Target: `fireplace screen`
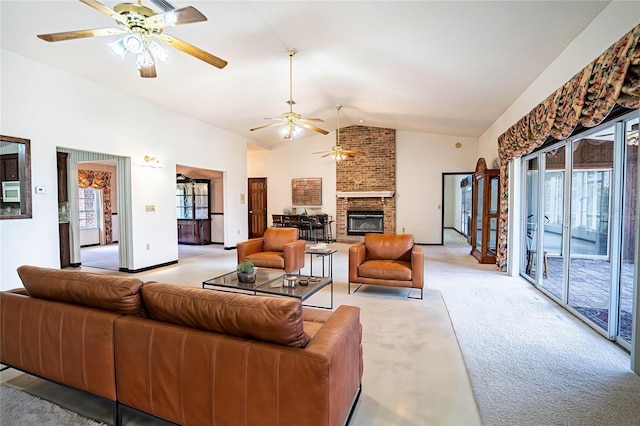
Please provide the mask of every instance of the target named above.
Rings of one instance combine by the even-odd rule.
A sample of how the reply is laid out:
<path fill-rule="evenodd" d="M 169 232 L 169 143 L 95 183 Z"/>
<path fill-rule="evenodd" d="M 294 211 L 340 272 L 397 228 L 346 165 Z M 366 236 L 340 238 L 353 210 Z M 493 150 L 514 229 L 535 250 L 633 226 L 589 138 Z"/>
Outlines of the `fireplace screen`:
<path fill-rule="evenodd" d="M 384 218 L 383 211 L 347 211 L 347 235 L 363 235 L 367 233 L 384 233 Z"/>

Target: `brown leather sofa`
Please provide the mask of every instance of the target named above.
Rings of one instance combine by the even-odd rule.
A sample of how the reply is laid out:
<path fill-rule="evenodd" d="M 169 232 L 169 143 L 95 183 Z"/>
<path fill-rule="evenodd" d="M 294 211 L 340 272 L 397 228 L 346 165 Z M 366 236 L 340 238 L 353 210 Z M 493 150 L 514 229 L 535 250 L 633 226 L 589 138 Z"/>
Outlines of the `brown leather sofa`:
<path fill-rule="evenodd" d="M 299 232 L 297 228 L 281 228 L 269 227 L 264 232 L 263 237 L 251 239 L 246 241 L 237 243 L 237 259 L 239 264 L 245 260 L 250 260 L 255 266 L 278 269 L 282 269 L 287 273 L 296 273 L 304 267 L 304 262 L 306 242 L 303 240 L 299 240 Z"/>
<path fill-rule="evenodd" d="M 369 285 L 416 288 L 421 290 L 419 299 L 423 299 L 424 273 L 424 257 L 422 248 L 414 243 L 414 238 L 412 234 L 397 235 L 393 234 L 365 234 L 364 242 L 353 245 L 349 248 L 349 275 L 348 292 L 351 293 L 351 283 L 360 284 L 354 292 L 358 290 L 361 285 Z"/>
<path fill-rule="evenodd" d="M 186 425 L 237 425 L 344 425 L 351 415 L 359 396 L 363 368 L 359 308 L 343 305 L 333 311 L 303 308 L 299 300 L 235 294 L 160 283 L 143 283 L 138 279 L 25 266 L 18 268 L 25 289 L 0 292 L 0 362 L 31 374 L 102 397 L 114 403 L 114 424 L 121 424 L 123 409 L 134 409 L 171 422 Z"/>

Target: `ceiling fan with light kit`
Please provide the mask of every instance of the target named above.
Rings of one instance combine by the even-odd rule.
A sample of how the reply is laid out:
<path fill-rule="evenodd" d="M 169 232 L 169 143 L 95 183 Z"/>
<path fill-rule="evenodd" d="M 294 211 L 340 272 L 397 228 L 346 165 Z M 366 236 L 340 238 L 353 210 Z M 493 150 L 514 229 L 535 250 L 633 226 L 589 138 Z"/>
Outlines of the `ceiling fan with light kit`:
<path fill-rule="evenodd" d="M 177 49 L 218 68 L 223 68 L 227 65 L 226 61 L 215 56 L 186 42 L 164 33 L 165 28 L 180 25 L 206 21 L 206 17 L 194 7 L 190 6 L 177 9 L 164 0 L 150 0 L 162 11 L 158 12 L 148 7 L 142 5 L 142 0 L 135 3 L 119 3 L 112 9 L 95 0 L 78 0 L 81 2 L 109 16 L 115 20 L 117 27 L 69 31 L 65 32 L 37 35 L 40 39 L 50 42 L 63 41 L 84 38 L 120 35 L 124 34 L 122 38 L 109 44 L 112 51 L 123 59 L 129 51 L 137 56 L 137 63 L 141 78 L 156 78 L 156 64 L 164 62 L 168 59 L 168 53 L 157 41 Z"/>
<path fill-rule="evenodd" d="M 264 118 L 267 120 L 273 120 L 278 122 L 276 122 L 250 129 L 252 131 L 269 128 L 274 126 L 285 125 L 281 130 L 281 132 L 285 140 L 289 140 L 300 135 L 302 131 L 302 127 L 325 135 L 330 132 L 312 125 L 308 122 L 324 122 L 324 120 L 317 118 L 302 118 L 301 114 L 295 113 L 293 110 L 294 101 L 292 95 L 292 58 L 296 53 L 296 49 L 287 49 L 286 53 L 289 57 L 289 69 L 290 73 L 289 86 L 289 92 L 290 96 L 287 102 L 289 105 L 289 111 L 281 114 L 279 118 Z"/>
<path fill-rule="evenodd" d="M 358 154 L 362 154 L 362 152 L 356 150 L 346 149 L 340 145 L 340 112 L 342 108 L 342 105 L 336 105 L 336 109 L 338 113 L 336 140 L 336 145 L 331 148 L 331 151 L 327 152 L 315 152 L 312 154 L 323 154 L 321 157 L 331 156 L 331 158 L 337 161 L 345 160 L 354 157 Z"/>

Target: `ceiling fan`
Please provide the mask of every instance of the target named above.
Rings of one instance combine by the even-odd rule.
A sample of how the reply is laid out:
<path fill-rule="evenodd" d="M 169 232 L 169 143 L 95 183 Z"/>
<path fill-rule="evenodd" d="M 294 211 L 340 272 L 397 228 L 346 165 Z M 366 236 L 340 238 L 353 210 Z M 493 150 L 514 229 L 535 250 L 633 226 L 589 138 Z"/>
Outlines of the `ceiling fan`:
<path fill-rule="evenodd" d="M 113 18 L 118 26 L 117 28 L 106 28 L 72 31 L 39 35 L 36 37 L 49 42 L 53 42 L 92 37 L 108 36 L 124 34 L 122 38 L 109 44 L 113 52 L 123 58 L 129 51 L 137 56 L 137 63 L 141 78 L 156 78 L 156 71 L 155 64 L 165 62 L 168 58 L 168 53 L 156 40 L 173 47 L 218 68 L 224 68 L 228 62 L 219 58 L 184 41 L 163 33 L 166 27 L 206 21 L 206 17 L 192 6 L 176 9 L 164 0 L 152 0 L 163 12 L 159 13 L 141 4 L 141 0 L 136 3 L 119 3 L 112 9 L 95 0 L 79 0 L 83 3 Z"/>
<path fill-rule="evenodd" d="M 325 157 L 330 156 L 337 161 L 348 159 L 353 157 L 358 154 L 362 154 L 362 152 L 355 150 L 346 149 L 340 145 L 340 112 L 342 108 L 342 105 L 335 105 L 338 112 L 338 117 L 337 134 L 336 145 L 331 148 L 331 151 L 327 152 L 315 152 L 312 154 L 325 154 L 320 157 Z"/>
<path fill-rule="evenodd" d="M 300 114 L 293 112 L 293 106 L 294 102 L 292 96 L 292 57 L 296 54 L 296 49 L 289 49 L 285 52 L 289 55 L 290 69 L 290 81 L 289 88 L 290 96 L 287 102 L 289 105 L 289 112 L 284 113 L 278 118 L 264 118 L 267 120 L 274 120 L 279 122 L 265 125 L 250 129 L 250 131 L 258 130 L 280 125 L 286 125 L 282 128 L 281 133 L 286 141 L 298 136 L 302 131 L 302 127 L 325 135 L 330 132 L 312 125 L 308 122 L 324 122 L 324 120 L 317 118 L 309 118 L 303 119 Z"/>

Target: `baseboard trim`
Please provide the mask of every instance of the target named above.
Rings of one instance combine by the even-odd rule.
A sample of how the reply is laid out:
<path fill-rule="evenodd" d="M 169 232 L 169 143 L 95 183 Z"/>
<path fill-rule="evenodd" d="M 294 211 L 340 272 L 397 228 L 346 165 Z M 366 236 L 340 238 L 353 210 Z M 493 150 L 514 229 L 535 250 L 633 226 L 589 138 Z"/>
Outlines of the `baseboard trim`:
<path fill-rule="evenodd" d="M 167 262 L 142 268 L 136 269 L 132 269 L 121 267 L 119 269 L 120 272 L 132 273 L 136 273 L 143 272 L 163 267 L 176 264 L 178 263 L 178 259 L 173 261 Z"/>

